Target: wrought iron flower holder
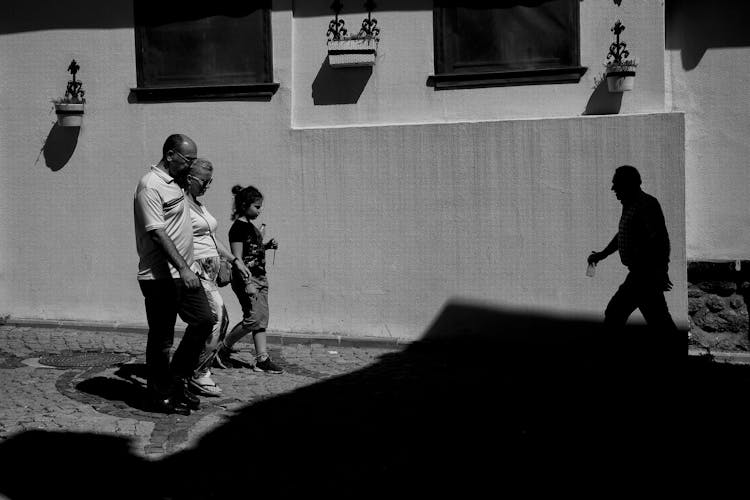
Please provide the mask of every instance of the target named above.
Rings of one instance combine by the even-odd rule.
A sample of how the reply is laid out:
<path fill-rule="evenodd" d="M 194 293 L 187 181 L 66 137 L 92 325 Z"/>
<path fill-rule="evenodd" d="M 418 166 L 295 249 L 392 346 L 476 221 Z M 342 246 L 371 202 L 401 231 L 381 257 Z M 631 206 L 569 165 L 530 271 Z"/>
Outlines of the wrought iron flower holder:
<path fill-rule="evenodd" d="M 625 26 L 618 20 L 611 29 L 615 36 L 615 41 L 610 45 L 609 52 L 607 56 L 606 73 L 607 84 L 609 92 L 618 92 L 629 91 L 633 89 L 636 72 L 637 63 L 635 59 L 628 59 L 629 52 L 626 48 L 627 44 L 620 40 L 620 34 L 625 30 Z"/>
<path fill-rule="evenodd" d="M 59 126 L 66 127 L 81 127 L 84 112 L 85 94 L 80 80 L 76 80 L 76 75 L 80 67 L 73 59 L 68 68 L 68 72 L 72 73 L 72 80 L 68 81 L 66 91 L 62 98 L 54 100 L 55 111 L 57 116 L 57 122 Z"/>
<path fill-rule="evenodd" d="M 369 15 L 363 20 L 362 25 L 358 33 L 348 36 L 344 20 L 338 17 L 343 7 L 342 1 L 337 0 L 330 6 L 336 15 L 331 21 L 327 32 L 328 60 L 331 67 L 336 68 L 374 66 L 376 58 L 380 30 L 377 26 L 377 20 L 371 16 L 376 4 L 372 1 L 364 2 Z"/>

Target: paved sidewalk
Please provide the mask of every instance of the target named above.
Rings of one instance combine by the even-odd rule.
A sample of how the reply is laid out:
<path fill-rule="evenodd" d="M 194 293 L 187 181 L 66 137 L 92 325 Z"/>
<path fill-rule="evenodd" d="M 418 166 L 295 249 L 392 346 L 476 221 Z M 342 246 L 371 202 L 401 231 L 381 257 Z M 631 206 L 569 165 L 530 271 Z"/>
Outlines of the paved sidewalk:
<path fill-rule="evenodd" d="M 356 341 L 343 345 L 325 345 L 312 340 L 303 345 L 304 336 L 299 336 L 296 343 L 269 345 L 271 357 L 286 370 L 280 375 L 258 373 L 246 368 L 214 370 L 214 379 L 224 392 L 217 398 L 202 398 L 201 408 L 189 416 L 167 415 L 146 411 L 141 403 L 146 342 L 144 333 L 3 325 L 0 330 L 0 443 L 15 434 L 30 430 L 89 432 L 127 437 L 131 440 L 133 453 L 146 458 L 156 458 L 186 448 L 230 417 L 234 411 L 249 404 L 370 365 L 383 353 L 394 350 L 381 347 L 356 347 Z M 250 343 L 238 343 L 241 352 L 233 356 L 239 361 L 251 362 L 253 352 Z"/>

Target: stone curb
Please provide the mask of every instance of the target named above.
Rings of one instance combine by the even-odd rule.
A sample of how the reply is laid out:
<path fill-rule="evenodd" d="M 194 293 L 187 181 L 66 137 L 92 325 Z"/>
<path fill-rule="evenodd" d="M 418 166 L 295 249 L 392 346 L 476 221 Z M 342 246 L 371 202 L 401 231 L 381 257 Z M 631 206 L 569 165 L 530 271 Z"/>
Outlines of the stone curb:
<path fill-rule="evenodd" d="M 397 338 L 364 337 L 328 334 L 267 331 L 267 343 L 282 345 L 306 345 L 319 344 L 332 347 L 348 347 L 392 349 L 401 348 L 414 342 L 413 339 Z M 80 330 L 85 331 L 107 331 L 125 333 L 134 333 L 146 335 L 148 330 L 147 324 L 107 322 L 93 322 L 62 320 L 52 320 L 10 317 L 4 320 L 0 319 L 0 326 L 5 325 L 21 327 Z M 176 326 L 174 331 L 178 334 L 184 333 L 184 327 Z"/>
<path fill-rule="evenodd" d="M 719 362 L 734 364 L 750 364 L 750 353 L 722 351 L 710 351 L 706 349 L 697 349 L 693 348 L 688 350 L 688 356 L 696 356 L 694 357 L 709 355 L 713 357 L 713 359 Z"/>

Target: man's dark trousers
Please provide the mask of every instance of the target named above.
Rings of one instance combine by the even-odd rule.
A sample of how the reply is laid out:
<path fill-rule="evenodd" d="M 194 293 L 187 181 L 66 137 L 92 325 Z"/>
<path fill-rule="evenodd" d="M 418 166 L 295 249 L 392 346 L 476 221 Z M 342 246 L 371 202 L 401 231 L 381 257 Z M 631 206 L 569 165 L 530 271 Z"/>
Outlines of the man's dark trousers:
<path fill-rule="evenodd" d="M 635 271 L 631 269 L 627 277 L 610 301 L 605 311 L 605 323 L 606 333 L 617 342 L 622 342 L 621 334 L 631 313 L 637 308 L 641 311 L 653 335 L 640 341 L 649 347 L 619 357 L 623 363 L 618 365 L 619 370 L 610 374 L 608 381 L 614 381 L 613 386 L 617 388 L 613 393 L 627 409 L 618 417 L 626 430 L 622 444 L 636 449 L 641 445 L 659 451 L 655 456 L 674 452 L 681 438 L 674 423 L 679 418 L 680 398 L 683 382 L 678 376 L 682 371 L 685 359 L 685 343 L 668 310 L 664 294 L 665 271 Z M 644 471 L 658 469 L 658 465 L 654 463 L 644 466 Z"/>
<path fill-rule="evenodd" d="M 625 325 L 629 317 L 636 309 L 640 310 L 649 326 L 659 331 L 671 334 L 676 332 L 677 328 L 669 312 L 660 280 L 661 273 L 647 270 L 636 271 L 631 269 L 625 280 L 611 299 L 605 311 L 605 325 L 614 328 L 620 328 Z"/>
<path fill-rule="evenodd" d="M 146 360 L 149 388 L 157 393 L 166 395 L 172 392 L 175 379 L 190 377 L 197 365 L 199 356 L 212 330 L 215 319 L 208 303 L 206 295 L 202 287 L 195 289 L 188 289 L 181 279 L 160 279 L 158 280 L 140 280 L 139 284 L 144 297 L 149 328 L 146 353 Z M 169 355 L 174 342 L 174 326 L 178 314 L 183 321 L 188 325 L 181 341 L 172 358 L 171 365 Z"/>
<path fill-rule="evenodd" d="M 650 350 L 655 354 L 659 354 L 664 362 L 672 363 L 679 358 L 684 356 L 684 342 L 668 310 L 663 288 L 665 273 L 651 270 L 635 270 L 631 269 L 625 280 L 611 299 L 606 309 L 604 325 L 609 333 L 622 333 L 629 317 L 636 309 L 640 310 L 650 329 L 654 334 L 649 340 Z"/>

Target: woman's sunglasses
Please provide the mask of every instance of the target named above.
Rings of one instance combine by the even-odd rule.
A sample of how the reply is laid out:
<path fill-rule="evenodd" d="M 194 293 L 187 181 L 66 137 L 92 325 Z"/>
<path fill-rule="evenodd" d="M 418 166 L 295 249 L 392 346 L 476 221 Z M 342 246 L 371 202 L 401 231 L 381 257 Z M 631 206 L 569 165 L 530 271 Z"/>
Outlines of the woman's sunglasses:
<path fill-rule="evenodd" d="M 202 180 L 188 173 L 187 178 L 195 181 L 199 184 L 201 191 L 202 192 L 206 191 L 212 182 L 213 178 L 212 177 L 208 179 L 204 180 Z"/>

